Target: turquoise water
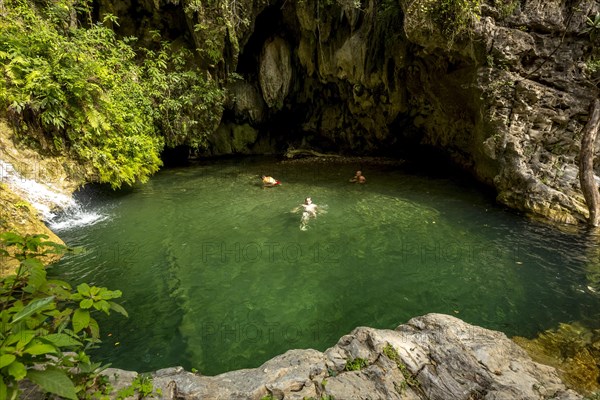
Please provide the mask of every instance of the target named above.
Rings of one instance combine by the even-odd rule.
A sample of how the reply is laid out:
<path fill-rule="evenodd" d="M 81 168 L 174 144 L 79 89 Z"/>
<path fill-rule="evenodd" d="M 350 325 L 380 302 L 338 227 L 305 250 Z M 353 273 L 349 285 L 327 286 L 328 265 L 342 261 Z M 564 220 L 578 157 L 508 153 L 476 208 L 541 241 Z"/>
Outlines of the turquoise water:
<path fill-rule="evenodd" d="M 470 181 L 453 175 L 416 173 L 402 165 L 289 163 L 268 159 L 243 159 L 201 163 L 190 167 L 161 170 L 149 183 L 116 193 L 96 188 L 81 193 L 80 199 L 90 211 L 107 217 L 89 226 L 63 227 L 58 233 L 70 246 L 85 246 L 87 253 L 68 257 L 52 271 L 76 285 L 83 281 L 123 291 L 122 302 L 131 316 L 126 319 L 117 314 L 101 324 L 104 342 L 96 357 L 119 368 L 146 371 L 178 365 L 210 375 L 234 369 L 254 367 L 291 348 L 327 349 L 358 325 L 391 329 L 415 316 L 431 312 L 449 313 L 472 323 L 514 335 L 530 336 L 561 323 L 577 320 L 598 327 L 600 319 L 600 297 L 591 276 L 598 271 L 598 249 L 581 233 L 566 233 L 543 226 L 496 206 L 493 199 Z M 304 232 L 300 228 L 300 214 L 289 212 L 308 196 L 323 210 Z M 272 175 L 284 183 L 279 187 L 262 189 L 259 175 Z M 347 183 L 359 166 L 369 181 L 364 186 Z"/>

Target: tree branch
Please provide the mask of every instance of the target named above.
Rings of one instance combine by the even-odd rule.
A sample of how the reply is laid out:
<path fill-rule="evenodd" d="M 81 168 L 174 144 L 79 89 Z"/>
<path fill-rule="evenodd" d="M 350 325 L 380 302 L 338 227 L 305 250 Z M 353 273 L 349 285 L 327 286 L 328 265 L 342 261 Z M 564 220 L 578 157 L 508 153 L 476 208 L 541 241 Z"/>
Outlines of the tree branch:
<path fill-rule="evenodd" d="M 596 184 L 593 166 L 594 158 L 594 148 L 598 130 L 600 123 L 600 101 L 597 97 L 592 103 L 590 107 L 590 118 L 584 128 L 581 144 L 579 166 L 579 174 L 581 187 L 589 212 L 589 217 L 588 222 L 590 226 L 598 226 L 600 222 L 600 194 Z"/>

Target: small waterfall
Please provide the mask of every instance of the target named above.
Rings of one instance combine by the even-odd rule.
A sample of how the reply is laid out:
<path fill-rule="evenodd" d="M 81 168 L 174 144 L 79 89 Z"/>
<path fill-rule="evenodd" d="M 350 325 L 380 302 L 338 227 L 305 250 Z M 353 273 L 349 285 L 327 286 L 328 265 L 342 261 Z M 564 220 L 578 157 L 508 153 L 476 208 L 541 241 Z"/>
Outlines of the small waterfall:
<path fill-rule="evenodd" d="M 59 213 L 51 220 L 47 222 L 49 227 L 55 232 L 70 229 L 81 226 L 88 226 L 108 219 L 108 215 L 95 211 L 86 209 L 80 204 L 75 202 L 74 206 L 70 207 Z"/>
<path fill-rule="evenodd" d="M 58 230 L 76 226 L 87 225 L 106 219 L 106 216 L 93 212 L 87 211 L 70 196 L 63 193 L 58 189 L 47 183 L 40 183 L 32 179 L 25 178 L 18 173 L 10 163 L 0 160 L 0 181 L 6 184 L 11 190 L 25 199 L 39 212 L 41 219 L 45 221 L 51 229 Z"/>

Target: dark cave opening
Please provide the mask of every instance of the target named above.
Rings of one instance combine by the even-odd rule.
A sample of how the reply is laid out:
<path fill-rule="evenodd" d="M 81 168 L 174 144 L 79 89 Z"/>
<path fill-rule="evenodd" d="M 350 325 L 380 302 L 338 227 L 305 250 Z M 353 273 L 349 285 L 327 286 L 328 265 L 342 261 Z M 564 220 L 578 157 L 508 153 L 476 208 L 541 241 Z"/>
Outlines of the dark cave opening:
<path fill-rule="evenodd" d="M 355 94 L 356 85 L 321 80 L 318 72 L 310 75 L 301 64 L 297 55 L 300 39 L 300 28 L 294 14 L 286 11 L 285 4 L 281 3 L 268 6 L 257 16 L 254 31 L 241 46 L 236 72 L 261 93 L 259 85 L 259 68 L 263 46 L 268 39 L 275 37 L 281 37 L 293 47 L 292 54 L 293 75 L 290 90 L 281 109 L 266 109 L 262 121 L 250 121 L 249 117 L 237 114 L 233 109 L 226 109 L 223 114 L 222 123 L 244 124 L 248 123 L 259 131 L 259 137 L 268 141 L 271 145 L 271 151 L 276 154 L 283 154 L 289 147 L 309 149 L 325 153 L 334 153 L 350 156 L 378 156 L 400 158 L 409 158 L 413 157 L 417 160 L 428 158 L 431 152 L 423 148 L 420 142 L 423 133 L 413 125 L 413 117 L 410 112 L 405 112 L 390 123 L 388 127 L 390 134 L 379 143 L 373 139 L 381 136 L 371 132 L 364 131 L 367 127 L 356 121 L 356 117 L 348 108 L 351 100 Z M 390 83 L 389 89 L 394 90 L 399 83 L 397 75 L 400 71 L 392 57 L 385 62 L 383 73 Z M 385 97 L 381 87 L 371 93 L 374 98 Z"/>

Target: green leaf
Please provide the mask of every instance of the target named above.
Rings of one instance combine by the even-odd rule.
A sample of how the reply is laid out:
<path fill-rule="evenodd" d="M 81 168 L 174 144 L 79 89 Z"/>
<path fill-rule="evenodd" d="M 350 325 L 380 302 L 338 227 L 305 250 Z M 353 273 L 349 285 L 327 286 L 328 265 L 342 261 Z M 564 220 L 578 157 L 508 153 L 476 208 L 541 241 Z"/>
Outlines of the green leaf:
<path fill-rule="evenodd" d="M 57 350 L 54 345 L 37 342 L 38 343 L 33 343 L 28 346 L 23 352 L 29 354 L 33 355 L 37 355 L 53 353 L 57 353 Z"/>
<path fill-rule="evenodd" d="M 16 349 L 20 351 L 21 350 L 33 340 L 36 335 L 36 331 L 25 330 L 15 334 L 15 336 L 19 337 L 18 343 L 16 345 Z"/>
<path fill-rule="evenodd" d="M 11 364 L 12 362 L 16 360 L 16 356 L 12 354 L 5 354 L 1 356 L 0 357 L 0 368 L 2 368 L 6 366 Z"/>
<path fill-rule="evenodd" d="M 94 339 L 98 339 L 100 335 L 100 332 L 99 325 L 95 319 L 94 318 L 90 318 L 89 326 L 91 333 L 91 334 Z"/>
<path fill-rule="evenodd" d="M 83 329 L 89 326 L 90 319 L 90 315 L 89 311 L 81 309 L 77 309 L 74 313 L 72 318 L 73 328 L 75 333 L 77 333 Z"/>
<path fill-rule="evenodd" d="M 37 269 L 42 269 L 44 268 L 44 264 L 39 259 L 31 257 L 32 258 L 27 258 L 22 261 L 21 264 L 27 268 L 27 270 L 31 271 Z"/>
<path fill-rule="evenodd" d="M 64 300 L 68 300 L 71 296 L 71 287 L 63 281 L 53 280 L 47 280 L 45 286 L 41 289 L 44 293 L 56 296 L 57 301 Z"/>
<path fill-rule="evenodd" d="M 21 265 L 27 265 L 28 271 L 29 271 L 28 284 L 24 290 L 29 293 L 35 293 L 46 281 L 46 271 L 43 264 L 38 260 L 34 258 L 28 258 L 23 261 Z"/>
<path fill-rule="evenodd" d="M 95 308 L 98 310 L 104 311 L 107 314 L 109 314 L 110 308 L 110 306 L 108 302 L 104 300 L 100 300 L 94 304 L 94 308 Z"/>
<path fill-rule="evenodd" d="M 27 372 L 25 365 L 18 361 L 15 361 L 8 366 L 8 371 L 9 375 L 13 376 L 17 381 L 21 380 L 26 376 Z"/>
<path fill-rule="evenodd" d="M 88 297 L 90 296 L 90 287 L 87 283 L 83 283 L 77 286 L 77 291 L 81 294 Z"/>
<path fill-rule="evenodd" d="M 12 325 L 19 321 L 30 316 L 43 309 L 53 302 L 54 298 L 53 296 L 45 298 L 39 299 L 33 301 L 23 308 L 23 309 L 13 316 L 13 320 L 11 322 Z"/>
<path fill-rule="evenodd" d="M 48 247 L 50 247 L 44 250 L 44 254 L 63 254 L 67 252 L 68 250 L 69 249 L 65 246 L 51 241 L 45 241 L 40 244 L 43 246 Z"/>
<path fill-rule="evenodd" d="M 41 387 L 45 391 L 70 400 L 77 400 L 76 388 L 72 381 L 64 371 L 54 367 L 48 367 L 47 369 L 42 371 L 36 370 L 29 370 L 27 377 L 33 382 Z"/>
<path fill-rule="evenodd" d="M 3 349 L 7 346 L 9 346 L 16 343 L 20 340 L 21 337 L 20 334 L 11 334 L 3 341 L 3 345 L 2 350 Z"/>
<path fill-rule="evenodd" d="M 115 298 L 121 297 L 122 294 L 120 290 L 112 291 L 108 290 L 104 288 L 103 289 L 100 293 L 100 295 L 101 299 L 108 300 Z"/>
<path fill-rule="evenodd" d="M 54 346 L 61 347 L 73 347 L 82 345 L 82 343 L 71 336 L 63 333 L 58 333 L 56 334 L 50 334 L 43 337 L 43 341 L 44 340 L 51 342 Z"/>
<path fill-rule="evenodd" d="M 81 301 L 79 305 L 81 309 L 87 309 L 91 308 L 94 304 L 94 301 L 91 299 L 85 299 Z"/>
<path fill-rule="evenodd" d="M 0 235 L 0 241 L 4 242 L 4 244 L 8 245 L 8 246 L 19 243 L 24 243 L 24 238 L 21 236 L 17 234 L 10 232 L 6 232 L 1 234 Z"/>
<path fill-rule="evenodd" d="M 126 317 L 128 317 L 128 313 L 127 313 L 126 309 L 119 304 L 114 302 L 109 302 L 110 306 L 111 309 L 121 314 Z"/>
<path fill-rule="evenodd" d="M 3 379 L 0 379 L 0 399 L 8 399 L 8 389 L 6 384 L 5 384 Z"/>

